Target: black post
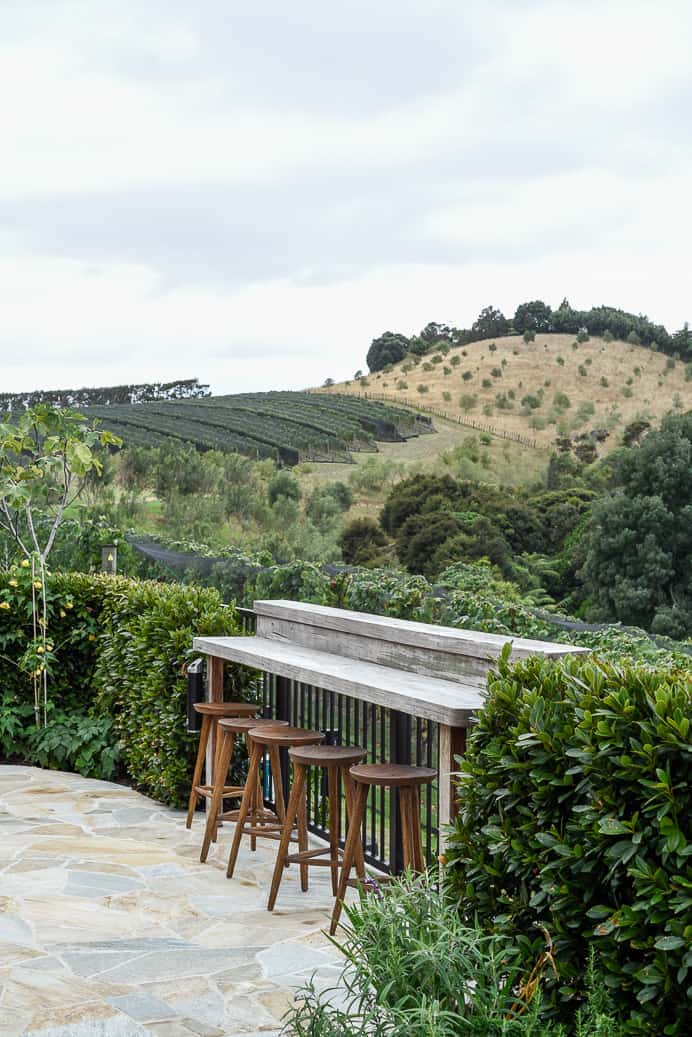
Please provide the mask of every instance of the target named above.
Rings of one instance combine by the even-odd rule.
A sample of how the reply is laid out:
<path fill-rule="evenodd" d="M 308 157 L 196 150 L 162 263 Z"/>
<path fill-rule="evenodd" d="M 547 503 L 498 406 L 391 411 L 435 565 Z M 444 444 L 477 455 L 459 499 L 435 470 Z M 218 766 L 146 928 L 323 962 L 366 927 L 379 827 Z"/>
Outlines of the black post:
<path fill-rule="evenodd" d="M 201 716 L 194 708 L 194 704 L 203 701 L 205 696 L 203 665 L 203 660 L 199 658 L 190 662 L 187 667 L 187 731 L 191 733 L 199 733 L 201 726 Z"/>
<path fill-rule="evenodd" d="M 411 717 L 407 714 L 392 710 L 390 714 L 391 727 L 390 740 L 391 763 L 411 765 Z M 390 789 L 390 849 L 389 854 L 392 873 L 400 873 L 403 869 L 403 850 L 398 789 Z"/>
<path fill-rule="evenodd" d="M 277 676 L 276 681 L 276 719 L 284 720 L 291 724 L 292 687 L 292 683 L 288 678 Z M 287 804 L 290 791 L 290 763 L 287 749 L 280 749 L 281 777 L 285 804 Z M 274 775 L 274 782 L 279 777 Z"/>

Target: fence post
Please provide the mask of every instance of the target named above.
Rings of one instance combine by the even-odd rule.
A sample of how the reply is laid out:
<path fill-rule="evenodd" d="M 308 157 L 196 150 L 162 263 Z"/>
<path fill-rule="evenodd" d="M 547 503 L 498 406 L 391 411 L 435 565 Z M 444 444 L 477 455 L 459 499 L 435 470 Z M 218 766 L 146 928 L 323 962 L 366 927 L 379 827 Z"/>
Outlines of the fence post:
<path fill-rule="evenodd" d="M 285 720 L 290 724 L 291 720 L 292 690 L 292 683 L 287 677 L 277 676 L 276 681 L 276 719 Z M 280 749 L 281 774 L 280 779 L 282 783 L 284 797 L 284 801 L 287 805 L 290 792 L 290 763 L 287 749 Z M 277 780 L 278 776 L 274 776 L 274 780 Z"/>
<path fill-rule="evenodd" d="M 392 763 L 411 765 L 411 716 L 402 712 L 391 710 L 390 715 L 391 726 L 390 741 L 390 750 Z M 390 789 L 390 847 L 389 856 L 393 873 L 400 873 L 403 869 L 403 848 L 401 832 L 400 809 L 399 802 L 400 798 L 398 788 Z"/>

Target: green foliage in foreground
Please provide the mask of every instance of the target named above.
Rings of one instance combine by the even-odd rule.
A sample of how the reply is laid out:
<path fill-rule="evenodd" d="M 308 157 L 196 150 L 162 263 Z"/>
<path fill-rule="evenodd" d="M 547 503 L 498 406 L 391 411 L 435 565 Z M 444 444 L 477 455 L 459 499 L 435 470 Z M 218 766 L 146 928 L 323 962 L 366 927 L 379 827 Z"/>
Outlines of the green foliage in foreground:
<path fill-rule="evenodd" d="M 0 701 L 0 759 L 29 761 L 51 768 L 75 770 L 88 776 L 108 779 L 124 774 L 146 793 L 175 806 L 186 801 L 197 738 L 186 731 L 186 662 L 191 657 L 193 635 L 238 633 L 234 610 L 222 606 L 217 590 L 77 573 L 48 575 L 47 598 L 51 634 L 50 651 L 39 655 L 34 648 L 31 613 L 31 588 L 20 565 L 0 575 L 0 662 L 4 684 Z M 33 722 L 33 696 L 30 674 L 37 664 L 49 666 L 53 701 L 46 728 L 37 729 Z M 236 697 L 248 697 L 235 670 L 226 668 Z"/>
<path fill-rule="evenodd" d="M 520 948 L 502 936 L 490 935 L 462 921 L 456 904 L 439 892 L 427 877 L 395 880 L 385 893 L 361 894 L 360 902 L 345 908 L 348 919 L 341 948 L 347 963 L 341 978 L 342 989 L 319 994 L 309 985 L 299 1003 L 287 1016 L 283 1033 L 306 1037 L 518 1037 L 610 1037 L 619 1037 L 623 1032 L 611 1012 L 608 997 L 591 970 L 587 1004 L 577 1011 L 570 1031 L 543 1018 L 540 987 L 541 974 L 552 968 L 549 953 L 543 953 L 534 969 L 525 970 Z"/>
<path fill-rule="evenodd" d="M 504 659 L 489 681 L 487 700 L 470 737 L 459 780 L 460 813 L 448 853 L 450 885 L 479 922 L 516 940 L 527 968 L 541 950 L 541 926 L 552 934 L 560 976 L 546 997 L 565 1014 L 578 995 L 589 948 L 597 948 L 602 973 L 630 1034 L 684 1035 L 692 1021 L 692 785 L 692 686 L 688 675 L 676 670 L 614 664 L 592 659 L 557 662 L 535 656 L 512 666 Z"/>

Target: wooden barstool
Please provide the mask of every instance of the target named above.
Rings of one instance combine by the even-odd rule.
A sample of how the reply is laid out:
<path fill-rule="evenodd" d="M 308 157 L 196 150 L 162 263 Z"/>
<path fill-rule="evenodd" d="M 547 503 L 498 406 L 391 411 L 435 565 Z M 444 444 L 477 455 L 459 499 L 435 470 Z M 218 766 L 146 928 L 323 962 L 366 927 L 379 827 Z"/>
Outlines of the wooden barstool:
<path fill-rule="evenodd" d="M 338 889 L 331 920 L 330 935 L 335 934 L 354 861 L 358 852 L 362 853 L 361 842 L 361 829 L 368 792 L 372 785 L 398 790 L 401 825 L 404 867 L 416 871 L 423 871 L 425 867 L 420 828 L 420 807 L 419 786 L 428 784 L 437 778 L 437 771 L 430 768 L 397 764 L 361 764 L 350 768 L 350 775 L 354 785 L 353 812 L 349 825 Z"/>
<path fill-rule="evenodd" d="M 220 718 L 217 725 L 217 749 L 214 765 L 215 781 L 213 787 L 200 856 L 201 864 L 206 862 L 211 843 L 216 841 L 219 824 L 225 821 L 236 821 L 239 813 L 239 809 L 223 812 L 222 808 L 224 796 L 233 795 L 241 798 L 247 785 L 232 787 L 233 791 L 228 792 L 229 787 L 224 785 L 224 779 L 228 772 L 234 748 L 234 735 L 244 735 L 247 743 L 249 730 L 260 727 L 287 727 L 288 721 L 247 717 Z M 276 814 L 264 809 L 261 784 L 257 782 L 257 798 L 254 810 L 255 815 L 267 815 L 266 820 L 277 820 Z M 255 850 L 255 840 L 253 836 L 252 849 Z"/>
<path fill-rule="evenodd" d="M 186 828 L 190 829 L 195 811 L 200 800 L 211 797 L 217 777 L 215 765 L 213 768 L 212 785 L 200 784 L 208 742 L 211 735 L 213 745 L 218 749 L 216 734 L 218 721 L 222 718 L 239 717 L 252 717 L 256 715 L 258 707 L 256 703 L 238 702 L 226 702 L 222 703 L 200 702 L 194 704 L 195 711 L 202 716 L 202 724 L 188 805 Z M 242 795 L 242 788 L 238 791 L 237 786 L 224 786 L 224 795 Z M 227 769 L 221 776 L 221 780 L 226 781 Z"/>
<path fill-rule="evenodd" d="M 269 912 L 274 908 L 284 868 L 290 863 L 300 863 L 301 888 L 304 893 L 308 888 L 308 865 L 331 867 L 332 893 L 337 895 L 339 862 L 342 852 L 339 846 L 340 824 L 340 807 L 338 793 L 338 784 L 340 774 L 343 781 L 347 810 L 347 817 L 351 817 L 353 796 L 349 767 L 362 761 L 366 752 L 358 747 L 314 745 L 289 748 L 289 757 L 293 764 L 293 775 L 291 793 L 285 815 L 281 838 L 273 875 L 268 904 Z M 329 847 L 310 850 L 301 848 L 298 853 L 288 854 L 289 846 L 294 827 L 298 823 L 300 814 L 307 811 L 307 797 L 306 780 L 310 765 L 326 769 L 329 807 Z M 355 855 L 356 870 L 359 877 L 364 880 L 365 874 L 362 847 Z"/>
<path fill-rule="evenodd" d="M 284 728 L 255 727 L 248 732 L 251 753 L 248 776 L 239 812 L 228 862 L 227 877 L 232 878 L 243 833 L 253 837 L 259 836 L 281 840 L 285 813 L 279 749 L 320 744 L 325 738 L 324 733 L 301 728 L 288 726 Z M 263 823 L 262 817 L 257 818 L 254 812 L 258 800 L 259 766 L 264 751 L 268 752 L 273 779 L 275 795 L 276 819 Z M 307 822 L 306 809 L 300 808 L 298 820 L 298 842 L 301 850 L 307 850 Z"/>

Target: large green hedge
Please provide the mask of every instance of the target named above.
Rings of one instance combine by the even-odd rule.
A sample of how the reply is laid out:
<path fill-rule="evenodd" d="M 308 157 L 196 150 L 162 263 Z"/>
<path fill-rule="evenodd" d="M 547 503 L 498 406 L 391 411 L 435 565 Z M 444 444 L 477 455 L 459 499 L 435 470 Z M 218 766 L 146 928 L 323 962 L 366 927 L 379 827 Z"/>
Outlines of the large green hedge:
<path fill-rule="evenodd" d="M 560 979 L 553 992 L 556 1007 L 567 1006 L 577 997 L 589 946 L 596 947 L 605 978 L 632 1033 L 678 1035 L 690 1033 L 692 994 L 692 745 L 690 741 L 692 690 L 688 673 L 575 658 L 560 662 L 535 657 L 511 666 L 505 659 L 490 679 L 486 704 L 471 735 L 459 779 L 459 816 L 448 852 L 449 878 L 471 915 L 501 931 L 519 936 L 528 968 L 544 946 L 543 927 L 553 937 Z"/>
<path fill-rule="evenodd" d="M 32 616 L 32 585 L 30 569 L 19 565 L 0 575 L 0 759 L 33 761 L 45 766 L 75 769 L 92 776 L 111 777 L 121 773 L 144 791 L 169 804 L 182 805 L 186 800 L 197 738 L 186 731 L 186 663 L 192 655 L 192 636 L 239 633 L 235 609 L 223 606 L 217 590 L 78 573 L 58 573 L 48 576 L 48 651 L 43 653 L 39 638 L 35 638 Z M 48 669 L 48 728 L 35 728 L 31 674 L 41 665 Z M 234 667 L 227 667 L 229 693 L 246 698 L 254 691 Z"/>

